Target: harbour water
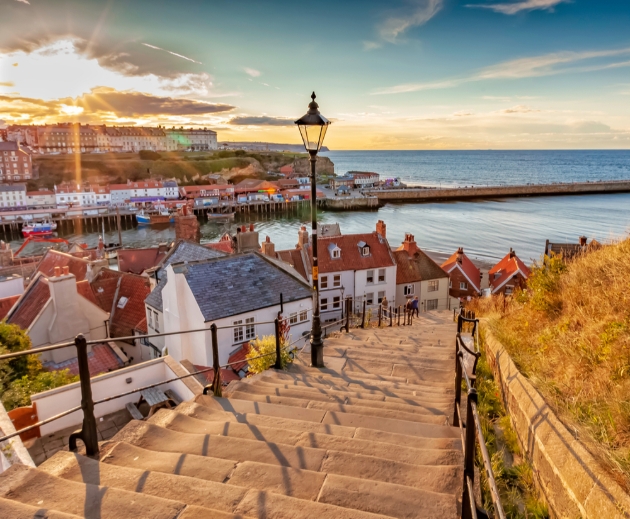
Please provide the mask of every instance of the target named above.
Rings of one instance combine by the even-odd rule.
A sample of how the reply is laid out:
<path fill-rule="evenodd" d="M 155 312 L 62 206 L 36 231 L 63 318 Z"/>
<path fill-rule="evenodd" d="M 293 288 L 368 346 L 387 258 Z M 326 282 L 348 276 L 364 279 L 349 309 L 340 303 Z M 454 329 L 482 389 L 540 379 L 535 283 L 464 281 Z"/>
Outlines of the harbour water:
<path fill-rule="evenodd" d="M 369 232 L 374 229 L 377 220 L 384 220 L 387 225 L 388 239 L 392 246 L 399 245 L 407 231 L 414 234 L 418 245 L 438 256 L 451 253 L 461 245 L 470 256 L 484 262 L 493 262 L 505 255 L 512 246 L 523 260 L 538 260 L 544 249 L 545 240 L 574 242 L 582 235 L 602 241 L 627 237 L 630 230 L 630 194 L 608 194 L 558 197 L 522 198 L 412 204 L 388 204 L 377 211 L 320 212 L 319 220 L 323 222 L 339 222 L 343 233 Z M 407 184 L 454 186 L 458 185 L 515 184 L 630 179 L 630 151 L 547 151 L 499 152 L 489 151 L 467 152 L 331 152 L 327 154 L 334 161 L 338 175 L 350 170 L 375 171 L 384 176 L 398 176 Z M 254 221 L 262 237 L 269 235 L 278 249 L 295 247 L 299 226 L 310 221 L 309 211 L 289 216 L 277 214 L 253 215 L 239 215 L 230 227 Z M 174 225 L 159 228 L 143 227 L 127 229 L 122 232 L 124 247 L 144 247 L 175 239 Z M 222 223 L 204 222 L 202 226 L 202 241 L 215 241 L 227 229 Z M 80 233 L 63 237 L 96 245 L 98 233 Z M 105 241 L 117 241 L 117 233 L 107 231 Z"/>

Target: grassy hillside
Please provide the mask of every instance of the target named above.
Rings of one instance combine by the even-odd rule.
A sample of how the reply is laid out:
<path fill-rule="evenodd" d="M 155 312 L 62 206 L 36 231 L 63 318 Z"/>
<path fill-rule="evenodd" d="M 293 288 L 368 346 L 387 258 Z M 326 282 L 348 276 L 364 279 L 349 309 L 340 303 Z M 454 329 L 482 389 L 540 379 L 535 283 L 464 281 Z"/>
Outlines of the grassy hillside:
<path fill-rule="evenodd" d="M 535 268 L 526 290 L 505 301 L 501 298 L 485 299 L 476 302 L 473 309 L 489 318 L 491 327 L 507 349 L 523 374 L 529 378 L 564 422 L 626 489 L 630 488 L 630 283 L 630 239 L 589 252 L 566 265 L 554 257 L 546 268 Z"/>
<path fill-rule="evenodd" d="M 149 174 L 169 178 L 176 178 L 182 183 L 191 183 L 195 177 L 208 174 L 239 170 L 246 170 L 247 176 L 262 176 L 268 171 L 276 171 L 284 165 L 293 163 L 297 159 L 303 159 L 306 154 L 271 152 L 249 153 L 239 150 L 233 151 L 198 152 L 186 153 L 176 152 L 159 154 L 159 158 L 152 160 L 141 160 L 139 153 L 84 154 L 79 157 L 64 155 L 36 156 L 35 161 L 39 168 L 40 179 L 36 183 L 38 187 L 51 187 L 56 184 L 77 178 L 77 165 L 80 168 L 80 179 L 104 183 L 109 182 L 124 182 L 128 179 L 137 180 L 148 178 Z"/>

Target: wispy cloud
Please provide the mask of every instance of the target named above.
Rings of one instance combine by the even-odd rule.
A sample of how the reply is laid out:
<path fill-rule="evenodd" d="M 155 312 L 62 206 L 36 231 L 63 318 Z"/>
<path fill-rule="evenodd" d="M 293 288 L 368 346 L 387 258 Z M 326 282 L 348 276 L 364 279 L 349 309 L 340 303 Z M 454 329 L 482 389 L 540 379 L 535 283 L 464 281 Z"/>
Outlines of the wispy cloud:
<path fill-rule="evenodd" d="M 30 5 L 30 2 L 27 0 L 14 0 L 20 3 L 24 3 L 25 4 Z"/>
<path fill-rule="evenodd" d="M 172 55 L 183 59 L 197 64 L 202 64 L 202 63 L 193 59 L 166 49 L 161 48 L 147 43 L 143 43 L 141 44 L 149 48 L 166 52 Z"/>
<path fill-rule="evenodd" d="M 496 12 L 508 15 L 513 15 L 522 11 L 543 10 L 553 11 L 554 7 L 561 3 L 570 3 L 572 0 L 525 0 L 521 1 L 508 3 L 482 4 L 469 4 L 465 7 L 476 8 L 482 8 L 492 10 Z"/>
<path fill-rule="evenodd" d="M 487 67 L 470 76 L 440 81 L 421 83 L 410 83 L 377 89 L 371 94 L 395 94 L 455 87 L 465 83 L 477 81 L 501 79 L 517 79 L 555 75 L 565 73 L 572 73 L 587 72 L 626 67 L 630 66 L 630 60 L 610 62 L 610 58 L 625 55 L 630 55 L 630 48 L 624 48 L 601 51 L 585 51 L 581 52 L 565 51 L 530 57 L 511 60 Z M 578 67 L 574 65 L 579 63 L 584 63 Z"/>
<path fill-rule="evenodd" d="M 247 67 L 245 67 L 242 69 L 246 72 L 245 73 L 252 77 L 259 77 L 261 74 L 261 72 L 255 69 Z"/>
<path fill-rule="evenodd" d="M 379 38 L 378 41 L 363 41 L 364 49 L 369 50 L 382 46 L 383 42 L 394 43 L 398 43 L 401 37 L 408 29 L 423 25 L 436 15 L 443 7 L 444 0 L 408 0 L 405 7 L 389 14 L 387 18 L 378 25 L 377 29 Z"/>
<path fill-rule="evenodd" d="M 229 120 L 228 123 L 233 125 L 250 126 L 294 126 L 294 120 L 292 119 L 279 117 L 265 116 L 236 116 Z"/>

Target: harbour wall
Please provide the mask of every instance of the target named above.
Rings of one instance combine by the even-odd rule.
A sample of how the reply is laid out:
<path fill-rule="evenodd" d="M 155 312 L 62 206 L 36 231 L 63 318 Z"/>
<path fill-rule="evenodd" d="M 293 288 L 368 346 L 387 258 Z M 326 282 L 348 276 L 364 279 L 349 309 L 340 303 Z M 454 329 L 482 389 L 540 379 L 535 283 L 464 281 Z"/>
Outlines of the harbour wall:
<path fill-rule="evenodd" d="M 377 210 L 379 206 L 379 199 L 375 196 L 369 196 L 365 197 L 350 197 L 326 198 L 322 203 L 324 208 L 328 210 L 346 211 L 351 210 L 368 210 L 372 209 Z"/>
<path fill-rule="evenodd" d="M 460 188 L 411 188 L 384 190 L 366 190 L 365 193 L 378 198 L 380 204 L 388 202 L 412 202 L 473 199 L 478 198 L 495 198 L 575 195 L 630 192 L 630 181 L 610 181 L 608 182 L 595 182 L 573 183 L 543 184 L 503 186 L 479 186 Z"/>

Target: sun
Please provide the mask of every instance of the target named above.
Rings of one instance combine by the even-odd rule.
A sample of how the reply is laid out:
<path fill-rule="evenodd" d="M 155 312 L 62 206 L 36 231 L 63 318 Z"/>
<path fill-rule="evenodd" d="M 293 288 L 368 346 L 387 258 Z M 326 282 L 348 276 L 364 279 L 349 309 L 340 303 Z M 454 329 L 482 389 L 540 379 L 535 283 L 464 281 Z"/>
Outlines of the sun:
<path fill-rule="evenodd" d="M 62 104 L 61 107 L 60 112 L 66 115 L 79 115 L 84 112 L 84 108 L 82 107 L 70 105 Z"/>

